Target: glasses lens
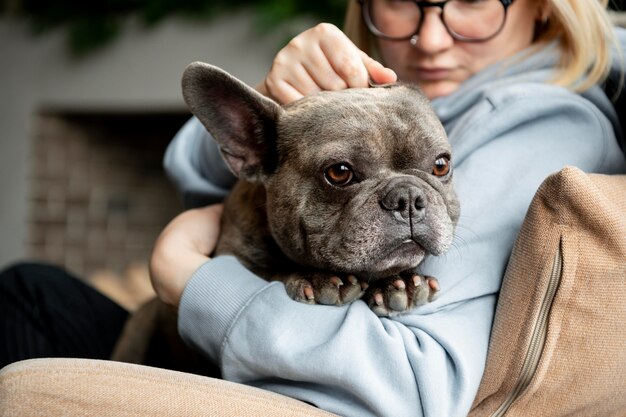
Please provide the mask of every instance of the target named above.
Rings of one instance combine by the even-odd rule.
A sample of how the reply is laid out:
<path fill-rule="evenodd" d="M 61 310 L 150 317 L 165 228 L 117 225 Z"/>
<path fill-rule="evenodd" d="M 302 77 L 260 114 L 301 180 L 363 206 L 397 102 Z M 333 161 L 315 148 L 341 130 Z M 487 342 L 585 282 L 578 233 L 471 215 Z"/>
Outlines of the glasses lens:
<path fill-rule="evenodd" d="M 506 11 L 502 3 L 498 0 L 451 0 L 445 5 L 443 18 L 447 27 L 450 32 L 460 38 L 475 40 L 487 39 L 493 36 L 499 32 L 504 23 Z"/>
<path fill-rule="evenodd" d="M 376 35 L 394 39 L 401 39 L 411 37 L 415 32 L 420 20 L 420 10 L 413 0 L 370 0 L 368 7 L 364 11 L 370 12 L 365 17 L 371 31 Z"/>
<path fill-rule="evenodd" d="M 505 7 L 500 0 L 449 0 L 444 7 L 442 18 L 448 30 L 455 38 L 465 40 L 483 40 L 491 37 L 498 33 L 504 24 L 506 13 Z M 365 2 L 363 11 L 365 20 L 369 29 L 374 35 L 391 39 L 407 39 L 416 33 L 421 20 L 421 11 L 414 0 L 370 0 Z M 420 2 L 425 10 L 429 7 L 427 2 Z"/>

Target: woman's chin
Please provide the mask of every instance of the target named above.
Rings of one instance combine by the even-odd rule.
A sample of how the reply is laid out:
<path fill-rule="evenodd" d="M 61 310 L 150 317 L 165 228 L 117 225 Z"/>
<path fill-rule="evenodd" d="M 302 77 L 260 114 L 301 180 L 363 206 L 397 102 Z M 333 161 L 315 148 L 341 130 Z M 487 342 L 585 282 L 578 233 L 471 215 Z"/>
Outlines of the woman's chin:
<path fill-rule="evenodd" d="M 454 92 L 459 87 L 459 83 L 453 81 L 449 81 L 445 81 L 429 82 L 419 82 L 418 85 L 424 94 L 428 99 L 432 100 L 436 98 L 446 96 Z"/>

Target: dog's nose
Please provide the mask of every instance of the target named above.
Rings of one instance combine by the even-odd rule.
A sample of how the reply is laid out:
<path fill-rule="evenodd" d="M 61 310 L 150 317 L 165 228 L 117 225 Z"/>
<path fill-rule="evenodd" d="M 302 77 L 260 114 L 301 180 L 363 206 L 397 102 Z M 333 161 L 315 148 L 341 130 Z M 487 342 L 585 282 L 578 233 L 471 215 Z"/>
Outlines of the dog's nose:
<path fill-rule="evenodd" d="M 410 218 L 413 220 L 419 220 L 424 217 L 426 205 L 426 197 L 424 191 L 418 186 L 409 182 L 397 183 L 386 192 L 381 200 L 382 207 L 387 210 L 398 213 L 405 219 Z"/>

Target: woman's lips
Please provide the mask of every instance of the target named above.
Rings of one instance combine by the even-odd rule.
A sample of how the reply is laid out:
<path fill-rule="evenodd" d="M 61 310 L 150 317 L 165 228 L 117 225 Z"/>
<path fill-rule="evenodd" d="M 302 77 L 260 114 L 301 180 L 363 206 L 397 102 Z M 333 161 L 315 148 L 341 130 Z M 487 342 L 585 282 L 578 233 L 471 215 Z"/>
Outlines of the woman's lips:
<path fill-rule="evenodd" d="M 437 81 L 449 79 L 451 74 L 452 70 L 448 68 L 436 68 L 420 67 L 416 67 L 415 70 L 419 79 L 423 81 Z"/>

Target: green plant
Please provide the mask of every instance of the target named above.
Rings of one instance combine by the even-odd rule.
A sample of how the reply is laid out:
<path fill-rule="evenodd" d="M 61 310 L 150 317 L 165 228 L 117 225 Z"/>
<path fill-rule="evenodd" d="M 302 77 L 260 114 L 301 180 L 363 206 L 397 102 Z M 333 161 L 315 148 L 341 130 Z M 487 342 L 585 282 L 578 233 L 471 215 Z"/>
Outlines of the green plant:
<path fill-rule="evenodd" d="M 82 56 L 114 41 L 121 33 L 124 21 L 129 17 L 136 16 L 148 27 L 152 27 L 167 17 L 177 15 L 194 21 L 207 21 L 223 13 L 246 9 L 252 10 L 256 18 L 256 28 L 260 31 L 270 31 L 281 23 L 300 17 L 308 17 L 318 21 L 327 21 L 340 25 L 343 18 L 346 0 L 318 0 L 314 1 L 280 0 L 92 0 L 81 2 L 70 0 L 10 0 L 0 6 L 0 14 L 17 16 L 29 20 L 35 33 L 41 34 L 60 27 L 66 30 L 69 49 L 74 55 Z"/>
<path fill-rule="evenodd" d="M 293 0 L 90 0 L 81 2 L 73 0 L 5 0 L 0 6 L 0 15 L 13 15 L 29 20 L 35 33 L 41 34 L 53 29 L 62 28 L 66 30 L 69 50 L 76 56 L 83 56 L 114 41 L 120 35 L 125 19 L 131 16 L 137 16 L 148 27 L 154 26 L 167 17 L 177 15 L 191 20 L 207 21 L 225 12 L 231 12 L 247 8 L 253 11 L 256 18 L 255 28 L 261 32 L 271 31 L 282 23 L 298 17 L 308 17 L 318 21 L 325 21 L 341 25 L 347 0 L 317 0 L 313 1 Z M 614 10 L 625 10 L 626 0 L 609 0 L 610 8 Z"/>

